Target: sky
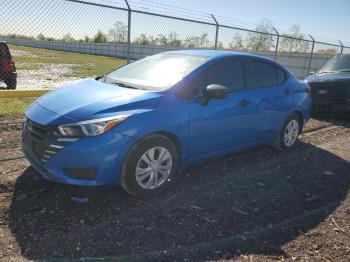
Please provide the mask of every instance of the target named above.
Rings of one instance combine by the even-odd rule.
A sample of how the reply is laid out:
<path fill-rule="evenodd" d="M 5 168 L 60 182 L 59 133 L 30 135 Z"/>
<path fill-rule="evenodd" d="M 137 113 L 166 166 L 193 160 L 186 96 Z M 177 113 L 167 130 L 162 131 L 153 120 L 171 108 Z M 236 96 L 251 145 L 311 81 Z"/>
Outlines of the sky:
<path fill-rule="evenodd" d="M 338 43 L 335 39 L 342 40 L 346 46 L 350 46 L 350 0 L 213 0 L 128 0 L 132 6 L 159 6 L 159 3 L 222 16 L 255 24 L 259 22 L 263 17 L 272 21 L 276 28 L 287 29 L 294 24 L 299 24 L 303 32 L 314 36 L 316 40 L 326 42 L 333 38 L 332 43 Z M 12 33 L 36 36 L 41 33 L 50 37 L 60 38 L 68 33 L 77 39 L 82 39 L 86 36 L 93 37 L 99 29 L 107 33 L 117 21 L 127 25 L 127 12 L 108 8 L 104 8 L 61 0 L 23 0 L 19 1 L 7 0 L 0 0 L 0 8 L 7 12 L 0 12 L 0 34 Z M 131 27 L 132 39 L 137 38 L 140 34 L 145 33 L 149 36 L 156 36 L 160 34 L 168 35 L 172 31 L 176 32 L 181 38 L 208 33 L 209 40 L 213 42 L 215 38 L 215 26 L 202 25 L 197 23 L 186 22 L 133 13 Z M 219 31 L 219 40 L 228 43 L 236 32 L 222 27 Z M 84 0 L 88 1 L 102 1 L 107 4 L 121 3 L 125 5 L 124 0 Z M 245 32 L 239 32 L 244 37 Z"/>
<path fill-rule="evenodd" d="M 216 14 L 253 23 L 257 23 L 263 18 L 267 18 L 273 21 L 274 25 L 277 27 L 288 29 L 290 25 L 297 24 L 301 25 L 302 31 L 327 38 L 336 39 L 340 39 L 346 42 L 350 43 L 350 0 L 214 0 L 162 0 L 162 4 L 168 4 L 199 11 Z"/>

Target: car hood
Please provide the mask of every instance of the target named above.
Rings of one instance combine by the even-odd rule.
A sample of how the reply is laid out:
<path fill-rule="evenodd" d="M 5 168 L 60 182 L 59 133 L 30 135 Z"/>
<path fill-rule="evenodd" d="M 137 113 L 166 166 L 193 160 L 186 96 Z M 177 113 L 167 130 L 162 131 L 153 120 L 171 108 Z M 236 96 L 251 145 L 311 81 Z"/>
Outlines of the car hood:
<path fill-rule="evenodd" d="M 325 73 L 321 74 L 317 73 L 309 76 L 306 78 L 307 81 L 311 83 L 315 82 L 319 83 L 320 82 L 336 82 L 340 81 L 341 82 L 346 81 L 350 81 L 350 72 L 335 72 L 333 73 Z"/>
<path fill-rule="evenodd" d="M 49 92 L 41 97 L 36 101 L 39 105 L 50 111 L 62 116 L 79 121 L 102 117 L 118 112 L 125 111 L 132 111 L 140 109 L 152 109 L 158 104 L 162 96 L 161 93 L 144 90 L 132 89 L 104 83 L 93 79 L 86 79 Z"/>

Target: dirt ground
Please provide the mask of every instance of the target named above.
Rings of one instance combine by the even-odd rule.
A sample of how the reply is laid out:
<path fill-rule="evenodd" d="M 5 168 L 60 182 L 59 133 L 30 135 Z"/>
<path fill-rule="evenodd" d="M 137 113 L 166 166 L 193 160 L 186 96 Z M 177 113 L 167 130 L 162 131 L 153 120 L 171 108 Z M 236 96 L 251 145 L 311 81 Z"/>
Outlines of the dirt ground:
<path fill-rule="evenodd" d="M 18 261 L 37 260 L 50 261 L 54 258 L 60 258 L 64 261 L 90 257 L 92 262 L 107 257 L 104 261 L 295 261 L 350 261 L 350 121 L 325 119 L 310 121 L 305 128 L 295 151 L 288 153 L 278 153 L 266 146 L 260 147 L 190 167 L 179 173 L 173 186 L 168 193 L 147 201 L 136 200 L 119 188 L 84 188 L 44 182 L 22 157 L 20 139 L 21 119 L 0 117 L 0 261 Z"/>

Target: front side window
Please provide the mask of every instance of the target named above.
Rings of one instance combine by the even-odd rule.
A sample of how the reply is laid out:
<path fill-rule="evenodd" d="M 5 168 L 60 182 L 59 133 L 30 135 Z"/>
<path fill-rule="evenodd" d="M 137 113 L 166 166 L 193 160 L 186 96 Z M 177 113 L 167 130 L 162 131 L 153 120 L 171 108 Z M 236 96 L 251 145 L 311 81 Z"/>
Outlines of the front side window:
<path fill-rule="evenodd" d="M 206 74 L 206 82 L 207 86 L 213 84 L 218 84 L 224 86 L 228 88 L 232 91 L 236 91 L 240 90 L 244 88 L 244 74 L 243 63 L 241 60 L 230 58 L 226 58 L 213 65 L 207 69 Z"/>
<path fill-rule="evenodd" d="M 169 88 L 181 80 L 187 75 L 210 59 L 209 57 L 203 56 L 197 56 L 175 53 L 160 53 L 162 54 L 153 55 L 129 64 L 110 73 L 106 77 L 107 81 L 110 83 L 122 84 L 129 87 L 136 88 L 145 89 L 153 91 L 162 91 Z"/>

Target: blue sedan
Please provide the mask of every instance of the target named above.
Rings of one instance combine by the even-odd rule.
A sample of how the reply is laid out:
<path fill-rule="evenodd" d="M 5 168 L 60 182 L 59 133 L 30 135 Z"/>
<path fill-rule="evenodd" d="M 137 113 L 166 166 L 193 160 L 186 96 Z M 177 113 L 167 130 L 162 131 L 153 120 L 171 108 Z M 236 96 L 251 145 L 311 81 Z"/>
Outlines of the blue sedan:
<path fill-rule="evenodd" d="M 23 127 L 23 149 L 32 166 L 46 179 L 63 183 L 90 186 L 119 184 L 128 192 L 137 197 L 150 197 L 163 191 L 172 182 L 177 170 L 193 163 L 221 155 L 263 144 L 269 144 L 280 150 L 292 150 L 303 127 L 310 117 L 310 89 L 307 83 L 298 80 L 282 66 L 266 58 L 248 54 L 220 51 L 198 50 L 187 50 L 162 53 L 148 57 L 126 65 L 101 77 L 83 80 L 50 92 L 36 100 L 26 111 L 26 117 Z"/>

